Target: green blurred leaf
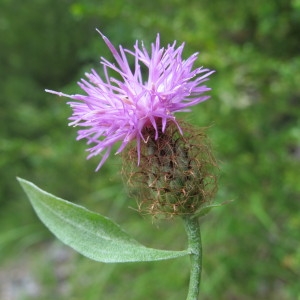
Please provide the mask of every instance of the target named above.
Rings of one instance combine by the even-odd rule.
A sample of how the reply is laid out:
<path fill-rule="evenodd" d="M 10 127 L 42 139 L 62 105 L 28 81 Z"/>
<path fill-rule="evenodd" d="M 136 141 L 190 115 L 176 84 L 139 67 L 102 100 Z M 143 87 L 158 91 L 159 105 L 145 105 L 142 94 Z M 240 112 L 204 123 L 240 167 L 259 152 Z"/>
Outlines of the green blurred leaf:
<path fill-rule="evenodd" d="M 200 217 L 204 216 L 209 213 L 212 208 L 219 207 L 229 203 L 233 202 L 233 200 L 227 200 L 229 201 L 225 201 L 221 203 L 215 203 L 203 206 L 195 213 L 194 218 L 196 217 Z"/>
<path fill-rule="evenodd" d="M 83 255 L 94 260 L 104 262 L 122 262 L 151 261 L 175 258 L 189 254 L 187 250 L 183 251 L 171 251 L 148 248 L 142 245 L 132 238 L 126 233 L 116 224 L 109 219 L 98 214 L 90 211 L 85 208 L 69 202 L 52 195 L 42 190 L 30 182 L 20 178 L 18 179 L 37 214 L 42 221 L 57 238 Z"/>

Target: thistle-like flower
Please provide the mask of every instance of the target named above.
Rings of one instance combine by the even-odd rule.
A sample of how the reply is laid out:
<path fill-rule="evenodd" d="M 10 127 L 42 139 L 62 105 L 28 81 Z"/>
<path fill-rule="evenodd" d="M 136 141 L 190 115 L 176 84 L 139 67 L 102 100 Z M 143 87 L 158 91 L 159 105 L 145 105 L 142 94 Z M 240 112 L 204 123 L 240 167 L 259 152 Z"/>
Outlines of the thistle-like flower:
<path fill-rule="evenodd" d="M 155 43 L 151 44 L 151 52 L 147 51 L 143 44 L 137 41 L 132 51 L 119 46 L 119 52 L 106 37 L 100 33 L 104 41 L 110 50 L 117 64 L 116 65 L 101 57 L 103 67 L 103 76 L 99 76 L 95 70 L 85 74 L 89 81 L 83 79 L 78 84 L 86 94 L 69 95 L 51 90 L 45 91 L 62 96 L 68 97 L 76 101 L 68 102 L 73 111 L 69 125 L 81 127 L 77 139 L 87 139 L 90 146 L 88 158 L 104 153 L 97 169 L 98 171 L 110 155 L 113 145 L 119 142 L 119 147 L 116 154 L 122 152 L 129 142 L 136 141 L 137 163 L 140 164 L 141 150 L 141 142 L 147 143 L 149 136 L 145 127 L 153 128 L 153 137 L 156 141 L 166 130 L 167 124 L 174 123 L 182 135 L 183 131 L 175 119 L 174 112 L 188 112 L 190 107 L 208 99 L 210 97 L 202 94 L 210 90 L 207 86 L 203 84 L 214 71 L 202 67 L 193 69 L 193 65 L 198 56 L 198 52 L 183 60 L 182 55 L 184 44 L 176 48 L 176 42 L 164 48 L 160 48 L 160 38 L 158 34 Z M 133 56 L 133 66 L 131 67 L 128 61 L 128 56 Z M 118 73 L 118 78 L 112 77 L 108 72 Z"/>

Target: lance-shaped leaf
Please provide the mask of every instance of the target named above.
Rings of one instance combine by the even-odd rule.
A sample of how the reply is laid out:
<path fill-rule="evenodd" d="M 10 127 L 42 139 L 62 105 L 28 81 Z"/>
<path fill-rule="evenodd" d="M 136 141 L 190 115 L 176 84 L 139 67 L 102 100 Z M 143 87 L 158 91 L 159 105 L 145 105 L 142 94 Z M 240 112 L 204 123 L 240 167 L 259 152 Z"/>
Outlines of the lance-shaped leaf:
<path fill-rule="evenodd" d="M 20 178 L 18 179 L 22 187 L 29 198 L 32 205 L 38 216 L 41 220 L 57 238 L 83 255 L 94 260 L 104 262 L 125 262 L 152 261 L 175 258 L 189 254 L 188 250 L 180 251 L 176 251 L 160 250 L 146 247 L 139 243 L 122 230 L 119 226 L 109 219 L 101 215 L 88 210 L 83 207 L 59 198 L 42 190 L 30 182 Z"/>
<path fill-rule="evenodd" d="M 202 217 L 209 213 L 211 210 L 211 209 L 225 205 L 229 203 L 233 202 L 233 200 L 229 200 L 221 203 L 214 203 L 205 205 L 201 207 L 200 208 L 194 215 L 193 218 L 200 217 Z"/>

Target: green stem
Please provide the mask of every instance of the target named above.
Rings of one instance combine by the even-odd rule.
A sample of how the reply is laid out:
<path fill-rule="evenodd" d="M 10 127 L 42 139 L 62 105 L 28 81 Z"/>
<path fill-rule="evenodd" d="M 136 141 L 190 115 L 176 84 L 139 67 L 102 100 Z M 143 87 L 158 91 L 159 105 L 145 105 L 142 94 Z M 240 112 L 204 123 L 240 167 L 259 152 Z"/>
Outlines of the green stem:
<path fill-rule="evenodd" d="M 184 222 L 185 228 L 188 238 L 188 248 L 191 254 L 190 255 L 191 267 L 189 287 L 188 293 L 187 300 L 197 300 L 199 295 L 201 277 L 202 265 L 202 248 L 200 228 L 199 222 L 197 218 L 193 218 L 193 216 L 186 216 L 183 218 Z"/>

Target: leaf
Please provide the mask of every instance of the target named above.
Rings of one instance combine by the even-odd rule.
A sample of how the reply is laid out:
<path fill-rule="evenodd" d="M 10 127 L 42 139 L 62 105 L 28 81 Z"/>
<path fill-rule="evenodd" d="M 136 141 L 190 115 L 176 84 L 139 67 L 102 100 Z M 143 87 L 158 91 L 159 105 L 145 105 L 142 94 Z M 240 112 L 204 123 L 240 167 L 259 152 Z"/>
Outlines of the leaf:
<path fill-rule="evenodd" d="M 188 250 L 180 251 L 176 251 L 160 250 L 146 247 L 139 243 L 122 230 L 119 226 L 109 219 L 101 215 L 88 210 L 83 207 L 59 198 L 42 190 L 30 182 L 20 178 L 18 180 L 29 198 L 32 205 L 38 216 L 41 220 L 56 237 L 83 255 L 93 260 L 110 263 L 111 262 L 124 262 L 153 261 L 174 258 L 190 254 Z"/>
<path fill-rule="evenodd" d="M 203 206 L 197 211 L 193 217 L 193 218 L 197 217 L 201 217 L 204 216 L 209 213 L 212 208 L 219 207 L 227 204 L 233 202 L 233 200 L 227 200 L 229 201 L 225 201 L 221 203 L 216 203 L 210 204 Z"/>

